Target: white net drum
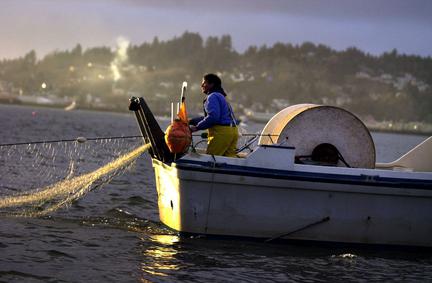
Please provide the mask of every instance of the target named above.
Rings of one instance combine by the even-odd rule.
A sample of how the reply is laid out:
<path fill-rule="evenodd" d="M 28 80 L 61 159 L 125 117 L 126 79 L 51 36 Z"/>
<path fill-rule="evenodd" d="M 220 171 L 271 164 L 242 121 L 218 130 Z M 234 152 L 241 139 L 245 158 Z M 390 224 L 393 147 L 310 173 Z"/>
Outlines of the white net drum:
<path fill-rule="evenodd" d="M 349 166 L 359 168 L 374 168 L 376 159 L 375 148 L 372 138 L 368 130 L 361 120 L 351 113 L 343 109 L 336 107 L 311 104 L 299 104 L 285 108 L 274 116 L 263 129 L 259 144 L 263 145 L 278 144 L 286 146 L 292 146 L 296 148 L 296 156 L 301 157 L 306 157 L 321 158 L 325 161 L 332 161 L 332 155 L 336 154 L 340 157 L 333 162 L 335 166 Z"/>

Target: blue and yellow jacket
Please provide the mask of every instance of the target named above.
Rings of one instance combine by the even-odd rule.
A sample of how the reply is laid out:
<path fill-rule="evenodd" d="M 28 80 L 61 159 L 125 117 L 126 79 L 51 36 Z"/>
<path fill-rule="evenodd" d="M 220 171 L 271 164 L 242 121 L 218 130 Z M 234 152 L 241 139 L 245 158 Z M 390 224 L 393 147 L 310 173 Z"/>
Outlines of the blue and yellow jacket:
<path fill-rule="evenodd" d="M 189 124 L 196 125 L 198 130 L 204 130 L 210 128 L 215 125 L 236 125 L 237 122 L 230 106 L 226 100 L 223 94 L 217 92 L 213 92 L 208 95 L 204 103 L 204 107 L 205 117 L 199 117 L 192 119 Z"/>

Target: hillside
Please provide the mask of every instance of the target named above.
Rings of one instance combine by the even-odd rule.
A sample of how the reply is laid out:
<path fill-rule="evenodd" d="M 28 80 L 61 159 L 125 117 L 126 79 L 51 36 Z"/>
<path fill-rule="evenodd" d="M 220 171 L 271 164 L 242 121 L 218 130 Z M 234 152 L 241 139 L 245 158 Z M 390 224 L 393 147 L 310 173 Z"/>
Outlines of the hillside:
<path fill-rule="evenodd" d="M 220 74 L 233 105 L 238 109 L 275 112 L 287 105 L 298 103 L 312 103 L 332 105 L 343 107 L 368 120 L 405 122 L 416 121 L 432 124 L 432 58 L 400 54 L 395 49 L 375 57 L 353 47 L 343 51 L 337 51 L 325 46 L 306 42 L 300 45 L 278 43 L 272 46 L 251 46 L 242 54 L 233 49 L 230 36 L 202 38 L 199 34 L 186 32 L 182 36 L 165 41 L 154 40 L 140 45 L 120 45 L 116 51 L 106 47 L 96 47 L 83 50 L 79 44 L 71 50 L 56 51 L 40 59 L 33 50 L 21 58 L 0 61 L 0 101 L 14 101 L 21 97 L 45 97 L 66 103 L 76 101 L 78 107 L 118 110 L 125 109 L 129 96 L 145 96 L 157 113 L 168 113 L 169 103 L 178 100 L 181 83 L 186 80 L 190 84 L 188 103 L 192 111 L 199 111 L 203 97 L 199 89 L 201 78 L 204 73 L 213 72 Z"/>

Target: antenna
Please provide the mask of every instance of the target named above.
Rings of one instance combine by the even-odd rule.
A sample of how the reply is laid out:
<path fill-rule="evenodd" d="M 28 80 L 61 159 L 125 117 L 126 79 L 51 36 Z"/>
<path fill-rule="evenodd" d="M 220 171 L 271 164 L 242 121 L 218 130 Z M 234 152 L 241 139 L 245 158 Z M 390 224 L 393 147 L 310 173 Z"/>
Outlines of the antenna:
<path fill-rule="evenodd" d="M 180 104 L 183 102 L 184 102 L 185 98 L 186 91 L 187 89 L 187 83 L 185 80 L 182 85 L 181 97 Z"/>

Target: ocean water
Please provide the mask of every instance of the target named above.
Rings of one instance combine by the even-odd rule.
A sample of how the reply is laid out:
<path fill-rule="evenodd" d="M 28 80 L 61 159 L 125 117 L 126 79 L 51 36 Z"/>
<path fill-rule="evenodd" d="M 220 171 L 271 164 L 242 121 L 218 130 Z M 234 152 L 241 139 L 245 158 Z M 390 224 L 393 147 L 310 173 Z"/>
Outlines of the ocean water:
<path fill-rule="evenodd" d="M 76 192 L 71 184 L 65 185 L 56 195 L 45 196 L 37 201 L 4 207 L 0 201 L 0 282 L 329 282 L 379 282 L 384 281 L 427 282 L 432 280 L 432 252 L 428 251 L 389 249 L 378 247 L 363 248 L 288 244 L 238 239 L 196 237 L 181 237 L 161 224 L 158 219 L 157 202 L 153 172 L 148 154 L 144 153 L 136 159 L 132 157 L 103 176 L 85 190 Z M 137 138 L 89 140 L 85 143 L 69 142 L 13 146 L 0 146 L 0 200 L 12 196 L 24 198 L 46 189 L 50 191 L 65 179 L 74 181 L 76 177 L 95 171 L 142 145 L 141 139 Z M 44 108 L 0 105 L 0 144 L 50 140 L 72 140 L 80 136 L 89 138 L 102 137 L 134 136 L 140 134 L 133 113 L 124 114 L 82 111 L 66 111 Z M 422 136 L 374 133 L 378 161 L 385 162 L 393 160 L 426 138 Z M 251 124 L 244 130 L 253 134 L 264 125 Z M 166 126 L 168 121 L 161 120 L 162 128 Z"/>

